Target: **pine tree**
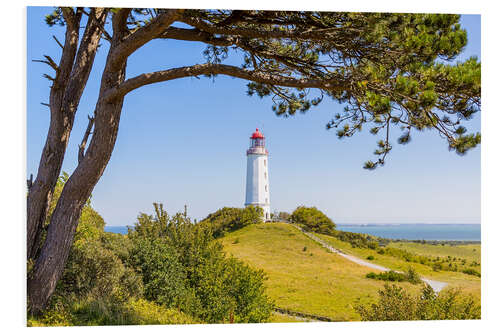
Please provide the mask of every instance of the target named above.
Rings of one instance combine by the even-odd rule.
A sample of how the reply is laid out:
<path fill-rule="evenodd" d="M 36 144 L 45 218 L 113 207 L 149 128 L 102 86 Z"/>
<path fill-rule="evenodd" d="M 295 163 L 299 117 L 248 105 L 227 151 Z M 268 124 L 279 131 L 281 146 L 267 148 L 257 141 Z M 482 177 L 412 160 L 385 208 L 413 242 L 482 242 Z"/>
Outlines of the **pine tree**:
<path fill-rule="evenodd" d="M 391 129 L 399 127 L 402 132 L 397 142 L 404 144 L 410 142 L 412 132 L 430 129 L 444 137 L 450 149 L 462 155 L 480 143 L 480 133 L 467 133 L 465 122 L 480 110 L 480 64 L 475 57 L 459 63 L 451 63 L 467 44 L 467 33 L 459 26 L 459 15 L 435 14 L 356 13 L 241 10 L 205 10 L 60 7 L 45 18 L 47 24 L 64 26 L 66 30 L 64 41 L 55 40 L 63 50 L 58 63 L 48 55 L 39 61 L 48 65 L 56 74 L 44 76 L 50 80 L 50 124 L 36 179 L 28 181 L 27 244 L 28 259 L 35 262 L 28 283 L 28 300 L 31 311 L 36 312 L 45 307 L 63 270 L 82 208 L 105 169 L 115 145 L 124 98 L 128 93 L 145 85 L 187 77 L 227 75 L 248 81 L 248 96 L 272 97 L 274 104 L 272 108 L 277 115 L 285 117 L 307 111 L 328 97 L 346 105 L 344 112 L 335 116 L 325 127 L 337 129 L 338 138 L 349 138 L 366 126 L 372 134 L 383 133 L 383 139 L 377 143 L 376 160 L 366 162 L 364 168 L 373 169 L 383 164 L 392 147 L 390 140 Z M 100 91 L 95 110 L 79 148 L 79 164 L 66 182 L 56 207 L 52 213 L 45 240 L 41 236 L 52 194 L 59 175 L 81 96 L 86 85 L 99 44 L 109 42 L 106 64 L 102 71 Z M 205 62 L 128 77 L 126 71 L 128 57 L 148 43 L 158 39 L 177 40 L 206 43 Z M 243 55 L 242 64 L 238 66 L 226 64 L 227 57 L 236 51 Z"/>

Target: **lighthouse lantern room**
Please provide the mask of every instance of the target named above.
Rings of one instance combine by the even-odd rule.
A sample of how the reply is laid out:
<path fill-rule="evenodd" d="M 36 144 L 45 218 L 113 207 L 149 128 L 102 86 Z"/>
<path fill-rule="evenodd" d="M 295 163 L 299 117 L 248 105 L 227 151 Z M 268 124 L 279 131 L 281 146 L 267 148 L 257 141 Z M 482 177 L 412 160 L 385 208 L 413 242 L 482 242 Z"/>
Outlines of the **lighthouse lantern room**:
<path fill-rule="evenodd" d="M 247 168 L 246 191 L 246 195 L 245 206 L 258 206 L 262 208 L 264 212 L 264 220 L 271 220 L 270 211 L 268 167 L 268 152 L 265 146 L 265 137 L 257 128 L 250 138 L 250 146 L 247 152 Z"/>

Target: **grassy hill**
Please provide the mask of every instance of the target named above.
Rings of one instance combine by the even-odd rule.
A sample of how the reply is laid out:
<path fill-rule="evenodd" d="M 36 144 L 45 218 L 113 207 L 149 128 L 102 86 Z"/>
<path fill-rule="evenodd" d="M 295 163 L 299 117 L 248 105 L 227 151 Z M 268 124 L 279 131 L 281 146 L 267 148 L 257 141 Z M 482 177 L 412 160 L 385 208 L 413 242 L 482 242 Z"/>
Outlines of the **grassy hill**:
<path fill-rule="evenodd" d="M 330 253 L 292 226 L 284 223 L 252 224 L 244 228 L 228 234 L 220 240 L 227 252 L 244 261 L 253 267 L 264 270 L 268 276 L 266 283 L 268 294 L 276 302 L 276 306 L 290 310 L 329 317 L 335 320 L 347 321 L 361 319 L 354 309 L 355 304 L 364 304 L 373 302 L 377 299 L 378 291 L 383 288 L 384 282 L 365 278 L 365 274 L 374 270 L 356 264 L 338 255 Z M 412 292 L 417 292 L 421 287 L 406 283 L 398 283 Z M 273 320 L 280 321 L 282 316 L 274 316 Z"/>

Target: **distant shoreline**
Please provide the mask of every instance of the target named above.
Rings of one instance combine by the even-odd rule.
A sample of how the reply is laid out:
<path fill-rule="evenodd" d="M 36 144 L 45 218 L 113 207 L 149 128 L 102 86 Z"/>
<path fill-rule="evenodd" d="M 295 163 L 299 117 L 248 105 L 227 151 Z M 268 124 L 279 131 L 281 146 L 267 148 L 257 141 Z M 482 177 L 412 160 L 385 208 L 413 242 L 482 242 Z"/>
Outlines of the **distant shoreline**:
<path fill-rule="evenodd" d="M 396 241 L 405 241 L 418 242 L 422 241 L 431 242 L 472 243 L 481 243 L 481 224 L 477 223 L 453 223 L 455 224 L 447 223 L 381 223 L 377 224 L 373 223 L 357 224 L 350 223 L 342 224 L 338 223 L 336 228 L 341 231 L 351 232 L 365 234 L 381 238 L 390 239 Z M 105 231 L 123 234 L 128 232 L 127 226 L 106 226 Z M 133 228 L 133 226 L 128 227 Z"/>

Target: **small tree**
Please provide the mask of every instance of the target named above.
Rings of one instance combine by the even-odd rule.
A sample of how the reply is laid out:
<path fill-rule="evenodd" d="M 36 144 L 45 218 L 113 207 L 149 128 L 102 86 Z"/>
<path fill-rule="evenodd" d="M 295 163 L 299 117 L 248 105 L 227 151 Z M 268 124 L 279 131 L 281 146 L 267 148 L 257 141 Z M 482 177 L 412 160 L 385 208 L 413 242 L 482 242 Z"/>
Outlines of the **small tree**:
<path fill-rule="evenodd" d="M 322 212 L 315 207 L 310 207 L 300 206 L 294 210 L 289 219 L 293 223 L 302 225 L 306 230 L 330 235 L 334 234 L 336 226 L 334 222 Z"/>

